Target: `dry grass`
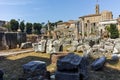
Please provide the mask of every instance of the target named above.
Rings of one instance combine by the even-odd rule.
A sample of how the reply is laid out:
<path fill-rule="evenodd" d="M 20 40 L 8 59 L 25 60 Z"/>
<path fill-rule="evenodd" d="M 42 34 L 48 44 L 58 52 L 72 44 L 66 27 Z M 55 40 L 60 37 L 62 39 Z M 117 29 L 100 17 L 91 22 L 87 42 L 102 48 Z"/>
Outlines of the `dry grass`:
<path fill-rule="evenodd" d="M 50 70 L 48 71 L 54 72 L 56 69 L 56 65 L 50 64 L 50 54 L 41 53 L 37 53 L 33 52 L 31 53 L 27 53 L 16 55 L 6 57 L 4 58 L 5 59 L 1 58 L 0 63 L 0 69 L 4 70 L 5 73 L 4 78 L 5 80 L 9 80 L 14 77 L 17 78 L 21 76 L 22 76 L 22 65 L 30 61 L 37 60 L 41 60 L 46 62 L 47 64 L 47 70 Z M 107 62 L 104 68 L 102 69 L 104 70 L 98 71 L 94 71 L 90 69 L 92 68 L 88 67 L 89 72 L 88 70 L 89 74 L 89 80 L 120 80 L 120 63 L 119 61 L 115 62 L 111 61 L 110 60 L 108 57 Z M 91 59 L 89 59 L 90 65 L 91 63 L 94 59 L 95 58 L 93 58 Z M 81 53 L 75 53 L 81 55 L 83 54 Z"/>
<path fill-rule="evenodd" d="M 5 57 L 3 60 L 3 57 L 1 61 L 0 59 L 0 69 L 2 69 L 5 73 L 4 77 L 5 79 L 6 80 L 10 80 L 10 78 L 14 77 L 18 78 L 18 77 L 22 76 L 22 72 L 23 74 L 22 69 L 22 65 L 29 62 L 29 61 L 38 60 L 45 61 L 47 63 L 48 69 L 48 70 L 53 69 L 55 68 L 51 68 L 54 66 L 50 65 L 50 55 L 49 54 L 45 54 L 32 52 L 33 53 L 27 53 L 16 55 Z"/>

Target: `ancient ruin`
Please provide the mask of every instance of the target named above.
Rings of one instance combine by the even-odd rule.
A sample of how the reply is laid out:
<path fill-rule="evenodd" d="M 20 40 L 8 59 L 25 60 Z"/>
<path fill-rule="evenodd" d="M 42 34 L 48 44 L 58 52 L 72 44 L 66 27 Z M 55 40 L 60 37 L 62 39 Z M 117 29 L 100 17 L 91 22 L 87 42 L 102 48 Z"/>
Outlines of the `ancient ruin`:
<path fill-rule="evenodd" d="M 26 28 L 22 32 L 20 29 L 20 24 L 15 32 L 14 30 L 9 31 L 9 30 L 5 28 L 5 24 L 3 28 L 2 26 L 6 23 L 3 20 L 0 24 L 0 63 L 0 75 L 0 80 L 5 80 L 7 76 L 7 80 L 97 80 L 102 76 L 101 80 L 105 77 L 106 77 L 105 79 L 112 76 L 111 72 L 120 74 L 119 65 L 113 65 L 116 64 L 120 64 L 119 60 L 120 58 L 120 40 L 119 36 L 120 26 L 120 17 L 117 19 L 113 19 L 113 15 L 111 11 L 106 10 L 100 12 L 100 8 L 99 4 L 96 4 L 95 9 L 95 14 L 90 14 L 82 16 L 81 16 L 76 20 L 70 20 L 65 22 L 63 21 L 57 22 L 53 24 L 52 22 L 48 21 L 48 23 L 44 24 L 41 23 L 39 28 L 37 28 L 33 25 L 31 26 L 27 33 Z M 111 34 L 112 30 L 111 27 L 115 27 L 116 30 L 118 30 L 118 37 L 114 37 L 114 38 L 111 37 L 112 33 Z M 45 31 L 41 32 L 42 28 L 44 30 L 45 28 Z M 14 71 L 14 67 L 16 69 L 17 67 L 17 71 Z M 101 75 L 98 77 L 95 76 L 99 74 Z M 113 36 L 117 34 L 113 32 Z M 106 76 L 103 75 L 107 73 L 107 77 Z M 7 68 L 9 67 L 11 68 L 12 65 L 12 69 Z M 114 26 L 111 26 L 111 24 L 114 25 Z M 11 70 L 10 74 L 9 70 Z M 10 24 L 9 21 L 8 24 Z M 17 64 L 19 63 L 20 65 Z M 12 72 L 13 69 L 13 74 Z"/>

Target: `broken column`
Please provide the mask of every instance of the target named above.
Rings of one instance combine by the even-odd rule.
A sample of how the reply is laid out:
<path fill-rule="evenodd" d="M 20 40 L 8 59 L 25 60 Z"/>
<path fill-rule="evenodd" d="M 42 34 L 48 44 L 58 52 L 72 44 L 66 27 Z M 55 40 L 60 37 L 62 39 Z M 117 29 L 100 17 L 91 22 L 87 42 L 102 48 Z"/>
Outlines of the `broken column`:
<path fill-rule="evenodd" d="M 48 39 L 50 40 L 47 40 L 46 49 L 46 53 L 52 53 L 53 51 L 52 47 L 53 48 L 52 42 L 54 41 L 52 39 Z"/>
<path fill-rule="evenodd" d="M 45 52 L 46 50 L 46 40 L 40 40 L 42 41 L 38 42 L 38 52 Z"/>
<path fill-rule="evenodd" d="M 52 44 L 53 46 L 52 47 L 53 53 L 59 52 L 60 51 L 60 47 L 61 45 L 59 40 L 55 40 L 55 42 L 54 40 Z"/>

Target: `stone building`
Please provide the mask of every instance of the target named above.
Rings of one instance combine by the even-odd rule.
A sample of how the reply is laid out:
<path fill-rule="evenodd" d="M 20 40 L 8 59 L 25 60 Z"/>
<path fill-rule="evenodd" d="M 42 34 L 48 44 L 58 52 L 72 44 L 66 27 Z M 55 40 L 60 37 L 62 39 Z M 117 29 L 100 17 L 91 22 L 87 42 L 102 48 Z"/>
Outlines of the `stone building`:
<path fill-rule="evenodd" d="M 96 33 L 96 31 L 98 28 L 98 24 L 100 21 L 111 20 L 113 19 L 113 16 L 111 11 L 103 11 L 100 13 L 99 7 L 98 3 L 95 8 L 95 12 L 97 12 L 95 14 L 91 14 L 79 17 L 79 21 L 80 21 L 82 25 L 81 29 L 83 34 L 81 35 L 84 36 L 85 36 L 86 33 L 86 36 L 90 36 L 87 34 Z M 83 27 L 85 28 L 82 28 Z M 83 30 L 84 30 L 84 31 L 83 32 Z"/>
<path fill-rule="evenodd" d="M 70 20 L 67 22 L 63 22 L 58 24 L 56 29 L 55 30 L 58 36 L 60 35 L 60 37 L 72 38 L 76 40 L 80 39 L 79 38 L 79 21 L 77 20 Z"/>
<path fill-rule="evenodd" d="M 79 17 L 79 19 L 77 20 L 70 20 L 66 22 L 62 22 L 58 24 L 57 23 L 57 28 L 55 30 L 57 35 L 63 37 L 69 37 L 67 36 L 74 38 L 76 40 L 80 39 L 84 39 L 85 37 L 87 38 L 92 37 L 89 35 L 93 35 L 94 37 L 94 33 L 97 37 L 99 35 L 98 30 L 99 32 L 99 22 L 104 21 L 106 21 L 113 20 L 113 16 L 111 11 L 106 11 L 108 10 L 100 12 L 99 4 L 96 4 L 95 10 L 95 14 L 91 14 Z"/>

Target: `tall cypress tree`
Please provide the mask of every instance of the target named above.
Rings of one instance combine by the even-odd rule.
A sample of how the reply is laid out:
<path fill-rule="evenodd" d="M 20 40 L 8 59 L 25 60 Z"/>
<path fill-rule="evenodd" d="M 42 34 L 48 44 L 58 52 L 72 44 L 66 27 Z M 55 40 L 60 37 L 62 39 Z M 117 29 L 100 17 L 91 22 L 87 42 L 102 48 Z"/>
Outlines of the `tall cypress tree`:
<path fill-rule="evenodd" d="M 25 26 L 24 21 L 23 21 L 21 22 L 20 23 L 20 28 L 22 32 L 24 32 Z"/>
<path fill-rule="evenodd" d="M 32 34 L 32 23 L 26 23 L 26 33 L 28 34 Z"/>

